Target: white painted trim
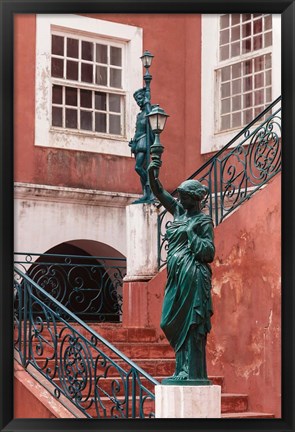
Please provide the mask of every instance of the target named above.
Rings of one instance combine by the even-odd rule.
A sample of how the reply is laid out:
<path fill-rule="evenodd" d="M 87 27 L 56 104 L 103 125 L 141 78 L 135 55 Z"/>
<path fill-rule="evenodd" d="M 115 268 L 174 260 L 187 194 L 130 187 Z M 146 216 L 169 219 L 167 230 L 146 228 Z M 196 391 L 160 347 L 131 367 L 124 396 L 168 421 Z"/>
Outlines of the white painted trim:
<path fill-rule="evenodd" d="M 134 91 L 142 86 L 142 66 L 140 60 L 143 51 L 142 38 L 142 29 L 138 27 L 75 15 L 49 15 L 37 15 L 36 32 L 36 96 L 35 123 L 35 146 L 51 147 L 131 157 L 128 141 L 134 135 L 135 119 L 139 109 L 133 98 Z M 107 136 L 100 136 L 96 134 L 65 130 L 57 130 L 50 127 L 51 111 L 51 79 L 50 75 L 51 29 L 52 25 L 56 28 L 65 28 L 74 33 L 101 38 L 124 43 L 126 46 L 124 63 L 126 67 L 123 76 L 126 94 L 126 136 L 122 138 Z"/>
<path fill-rule="evenodd" d="M 218 33 L 219 25 L 219 15 L 215 14 L 202 14 L 202 43 L 201 80 L 201 154 L 217 151 L 229 142 L 233 138 L 234 138 L 241 129 L 240 127 L 230 132 L 215 133 L 215 110 L 218 110 L 218 102 L 215 93 L 216 84 L 215 69 L 221 65 L 218 62 L 218 43 L 219 37 Z M 273 36 L 272 59 L 272 100 L 275 100 L 281 93 L 281 15 L 272 15 L 273 19 Z"/>
<path fill-rule="evenodd" d="M 89 189 L 85 189 L 65 187 L 16 182 L 14 188 L 14 198 L 24 200 L 54 202 L 67 203 L 96 206 L 103 206 L 108 207 L 123 208 L 130 204 L 133 200 L 137 199 L 140 195 L 115 192 L 101 191 Z"/>

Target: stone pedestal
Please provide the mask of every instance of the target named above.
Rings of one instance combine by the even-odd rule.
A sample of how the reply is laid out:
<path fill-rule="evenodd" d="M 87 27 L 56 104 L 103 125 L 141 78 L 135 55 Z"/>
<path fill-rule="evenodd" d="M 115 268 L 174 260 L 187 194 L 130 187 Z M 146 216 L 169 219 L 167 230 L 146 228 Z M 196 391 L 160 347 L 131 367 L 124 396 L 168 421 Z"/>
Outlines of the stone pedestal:
<path fill-rule="evenodd" d="M 127 273 L 124 279 L 125 282 L 136 281 L 145 281 L 151 279 L 158 272 L 157 250 L 158 246 L 157 241 L 157 222 L 158 210 L 154 204 L 134 204 L 126 207 L 127 250 Z"/>
<path fill-rule="evenodd" d="M 221 418 L 221 387 L 216 385 L 204 386 L 159 385 L 155 387 L 155 418 Z"/>

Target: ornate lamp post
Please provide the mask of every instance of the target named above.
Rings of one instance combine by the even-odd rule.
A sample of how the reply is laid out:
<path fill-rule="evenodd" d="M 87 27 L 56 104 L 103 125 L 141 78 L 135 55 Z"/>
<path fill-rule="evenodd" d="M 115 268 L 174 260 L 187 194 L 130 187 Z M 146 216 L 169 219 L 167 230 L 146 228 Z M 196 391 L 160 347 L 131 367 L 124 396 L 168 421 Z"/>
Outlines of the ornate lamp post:
<path fill-rule="evenodd" d="M 136 91 L 133 96 L 140 108 L 140 112 L 137 114 L 135 130 L 135 134 L 129 143 L 131 150 L 135 157 L 136 162 L 135 166 L 135 170 L 139 176 L 143 192 L 143 196 L 133 203 L 150 203 L 154 201 L 154 198 L 151 193 L 149 183 L 147 172 L 147 167 L 150 161 L 150 147 L 154 139 L 147 116 L 150 112 L 152 108 L 151 101 L 150 82 L 151 84 L 152 77 L 149 71 L 154 56 L 150 52 L 146 50 L 140 58 L 145 69 L 145 73 L 143 78 L 145 83 L 144 87 Z"/>
<path fill-rule="evenodd" d="M 151 156 L 152 160 L 158 159 L 161 160 L 161 156 L 164 150 L 164 146 L 160 142 L 159 136 L 164 129 L 167 119 L 169 116 L 159 105 L 155 105 L 147 116 L 149 119 L 150 126 L 155 135 L 155 139 L 150 149 Z M 158 178 L 158 170 L 155 170 L 155 177 Z"/>

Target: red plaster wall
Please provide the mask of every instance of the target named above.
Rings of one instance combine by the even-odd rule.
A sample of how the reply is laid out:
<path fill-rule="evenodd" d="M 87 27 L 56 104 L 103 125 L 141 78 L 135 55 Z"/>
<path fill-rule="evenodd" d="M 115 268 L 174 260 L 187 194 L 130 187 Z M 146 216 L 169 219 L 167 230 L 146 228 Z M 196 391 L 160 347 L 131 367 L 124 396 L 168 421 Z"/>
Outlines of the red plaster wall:
<path fill-rule="evenodd" d="M 164 14 L 157 15 L 143 14 L 110 14 L 106 15 L 91 15 L 99 18 L 143 27 L 143 49 L 149 49 L 155 56 L 151 71 L 153 76 L 152 89 L 152 102 L 162 105 L 170 116 L 165 130 L 162 135 L 162 141 L 166 149 L 163 159 L 162 179 L 167 189 L 172 190 L 185 178 L 201 165 L 200 144 L 200 15 Z M 84 152 L 34 147 L 35 73 L 35 43 L 36 21 L 34 15 L 16 15 L 15 20 L 15 174 L 15 181 L 126 192 L 140 192 L 139 179 L 134 170 L 134 159 Z M 112 176 L 107 175 L 111 172 Z"/>
<path fill-rule="evenodd" d="M 260 191 L 215 229 L 216 256 L 212 266 L 213 274 L 213 291 L 214 313 L 212 321 L 212 330 L 208 338 L 208 370 L 210 375 L 224 375 L 224 392 L 249 394 L 249 411 L 274 413 L 277 418 L 281 416 L 281 295 L 281 213 L 280 208 L 281 176 L 277 175 L 273 181 Z M 163 335 L 159 327 L 164 288 L 166 281 L 166 270 L 164 270 L 147 284 L 147 303 L 148 311 L 144 311 L 147 321 L 146 325 L 155 326 L 159 332 L 159 336 Z"/>

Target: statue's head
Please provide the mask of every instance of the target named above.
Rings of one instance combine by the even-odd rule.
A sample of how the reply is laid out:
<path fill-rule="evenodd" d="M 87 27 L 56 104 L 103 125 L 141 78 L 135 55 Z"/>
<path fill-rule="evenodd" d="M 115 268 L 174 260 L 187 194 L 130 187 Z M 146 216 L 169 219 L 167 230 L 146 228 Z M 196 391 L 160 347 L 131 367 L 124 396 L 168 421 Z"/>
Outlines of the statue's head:
<path fill-rule="evenodd" d="M 187 180 L 183 182 L 182 182 L 178 188 L 177 187 L 177 191 L 181 193 L 182 192 L 187 194 L 194 198 L 197 201 L 201 201 L 205 198 L 209 191 L 208 187 L 202 184 L 197 180 Z"/>
<path fill-rule="evenodd" d="M 141 88 L 141 89 L 136 90 L 133 95 L 134 98 L 138 105 L 141 107 L 143 104 L 145 96 L 145 88 Z"/>

